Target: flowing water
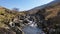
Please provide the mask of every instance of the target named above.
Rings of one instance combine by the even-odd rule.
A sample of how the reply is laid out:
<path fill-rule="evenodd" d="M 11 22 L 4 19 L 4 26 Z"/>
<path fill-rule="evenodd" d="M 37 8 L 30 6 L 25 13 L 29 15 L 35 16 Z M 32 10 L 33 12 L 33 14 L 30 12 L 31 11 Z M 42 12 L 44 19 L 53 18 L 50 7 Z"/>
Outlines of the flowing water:
<path fill-rule="evenodd" d="M 37 24 L 35 22 L 29 21 L 31 22 L 27 24 L 30 24 L 26 26 L 23 28 L 24 33 L 27 34 L 45 34 L 41 29 L 37 28 Z"/>

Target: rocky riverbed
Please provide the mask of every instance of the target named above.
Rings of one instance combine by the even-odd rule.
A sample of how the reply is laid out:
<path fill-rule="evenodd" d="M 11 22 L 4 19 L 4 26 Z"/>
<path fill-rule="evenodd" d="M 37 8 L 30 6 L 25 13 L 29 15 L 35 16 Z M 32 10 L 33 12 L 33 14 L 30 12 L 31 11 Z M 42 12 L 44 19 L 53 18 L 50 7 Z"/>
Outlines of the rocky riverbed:
<path fill-rule="evenodd" d="M 26 34 L 46 34 L 40 29 L 36 27 L 26 26 L 23 28 L 23 32 Z"/>

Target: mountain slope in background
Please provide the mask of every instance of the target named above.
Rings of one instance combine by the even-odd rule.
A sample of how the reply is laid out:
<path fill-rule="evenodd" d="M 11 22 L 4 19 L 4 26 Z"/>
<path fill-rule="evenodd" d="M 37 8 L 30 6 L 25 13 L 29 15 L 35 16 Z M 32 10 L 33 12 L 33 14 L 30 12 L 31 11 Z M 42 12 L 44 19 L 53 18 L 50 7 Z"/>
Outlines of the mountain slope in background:
<path fill-rule="evenodd" d="M 40 11 L 41 14 L 43 11 L 43 13 L 47 20 L 47 18 L 50 18 L 57 15 L 57 14 L 60 10 L 60 0 L 56 0 L 54 1 L 53 1 L 47 4 L 40 6 L 34 8 L 30 10 L 27 11 L 31 14 L 32 14 L 36 13 Z"/>

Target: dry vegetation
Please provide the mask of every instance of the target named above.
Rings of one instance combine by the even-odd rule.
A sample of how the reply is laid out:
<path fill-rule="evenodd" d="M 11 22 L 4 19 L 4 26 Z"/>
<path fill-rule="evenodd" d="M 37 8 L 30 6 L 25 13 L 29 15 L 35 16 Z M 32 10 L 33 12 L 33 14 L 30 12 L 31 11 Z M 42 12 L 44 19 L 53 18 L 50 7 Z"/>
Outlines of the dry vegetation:
<path fill-rule="evenodd" d="M 7 29 L 3 29 L 10 26 L 8 26 L 9 24 L 9 22 L 13 21 L 14 18 L 18 18 L 18 16 L 27 14 L 23 11 L 24 12 L 20 12 L 15 10 L 10 10 L 6 8 L 2 7 L 0 7 L 0 34 L 16 34 L 15 31 L 14 33 L 12 29 L 11 31 Z"/>

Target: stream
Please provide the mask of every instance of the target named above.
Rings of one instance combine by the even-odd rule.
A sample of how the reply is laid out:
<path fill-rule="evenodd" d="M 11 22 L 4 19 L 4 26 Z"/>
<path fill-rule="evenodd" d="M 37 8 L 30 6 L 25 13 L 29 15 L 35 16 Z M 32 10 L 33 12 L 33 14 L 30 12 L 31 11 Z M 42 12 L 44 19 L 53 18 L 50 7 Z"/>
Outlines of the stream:
<path fill-rule="evenodd" d="M 37 28 L 37 24 L 33 23 L 35 22 L 30 22 L 29 25 L 26 26 L 22 29 L 25 34 L 45 34 L 42 30 L 42 29 Z"/>

